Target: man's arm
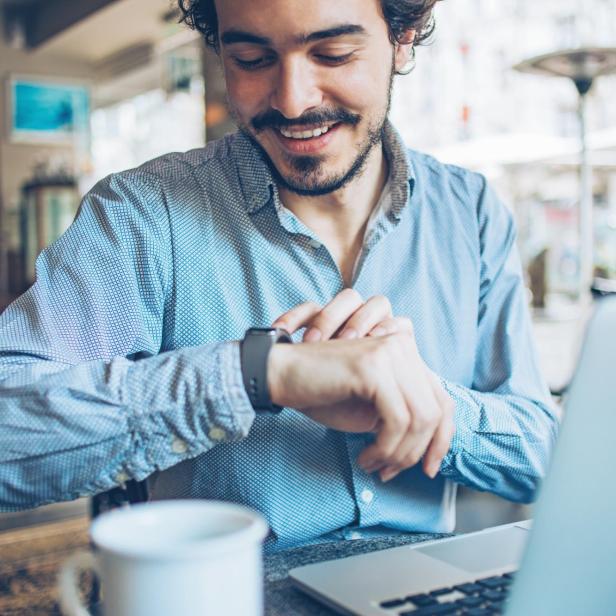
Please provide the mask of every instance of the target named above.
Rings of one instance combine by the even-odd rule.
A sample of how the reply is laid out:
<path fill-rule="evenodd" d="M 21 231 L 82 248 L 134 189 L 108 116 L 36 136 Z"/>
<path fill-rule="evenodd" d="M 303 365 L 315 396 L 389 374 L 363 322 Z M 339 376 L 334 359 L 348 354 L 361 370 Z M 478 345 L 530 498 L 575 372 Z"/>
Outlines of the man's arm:
<path fill-rule="evenodd" d="M 236 440 L 246 435 L 255 416 L 242 385 L 238 344 L 233 342 L 160 353 L 165 305 L 171 280 L 171 244 L 165 207 L 154 178 L 120 175 L 103 180 L 83 201 L 78 218 L 66 234 L 37 259 L 37 283 L 0 316 L 0 510 L 16 510 L 106 490 L 130 478 L 143 479 L 156 470 L 163 469 L 208 450 L 220 441 Z"/>
<path fill-rule="evenodd" d="M 400 361 L 408 362 L 402 368 L 402 373 L 419 370 L 424 381 L 430 381 L 437 404 L 420 402 L 419 384 L 409 392 L 406 401 L 400 402 L 410 418 L 404 439 L 419 448 L 424 470 L 431 476 L 439 470 L 445 476 L 476 489 L 493 492 L 511 500 L 526 502 L 532 500 L 539 482 L 544 475 L 557 429 L 557 413 L 538 369 L 520 263 L 515 245 L 515 230 L 511 215 L 484 183 L 477 209 L 481 266 L 481 283 L 473 384 L 468 387 L 439 378 L 424 365 L 415 349 L 397 362 L 385 364 L 383 369 L 392 373 L 400 370 Z M 413 331 L 409 319 L 391 317 L 389 304 L 385 298 L 375 297 L 364 303 L 352 290 L 345 290 L 323 309 L 310 302 L 300 305 L 278 318 L 274 324 L 292 331 L 306 326 L 305 339 L 328 340 L 336 337 L 341 345 L 346 338 L 393 336 Z M 328 371 L 332 380 L 337 373 L 333 366 L 314 360 L 307 381 L 295 367 L 306 365 L 299 359 L 300 349 L 279 349 L 277 355 L 287 355 L 290 366 L 281 366 L 285 379 L 272 376 L 275 390 L 282 387 L 281 397 L 300 403 L 286 385 L 296 380 L 309 390 Z M 356 404 L 356 417 L 352 415 L 353 405 L 330 406 L 308 410 L 321 422 L 335 427 L 335 413 L 348 430 L 370 425 L 377 431 L 375 409 Z M 387 463 L 376 468 L 384 481 L 417 462 L 400 454 L 404 443 L 398 440 L 395 448 L 382 456 Z M 419 445 L 421 431 L 416 428 L 418 414 L 428 421 L 433 437 L 429 445 Z M 368 381 L 386 382 L 387 375 L 378 375 L 378 365 L 363 377 Z M 452 399 L 456 431 L 450 430 L 449 405 Z M 334 352 L 324 347 L 314 349 L 315 357 Z M 356 347 L 356 353 L 371 353 L 369 345 Z M 403 343 L 407 350 L 414 345 L 411 334 Z M 389 390 L 405 390 L 393 380 Z M 312 392 L 303 395 L 308 400 Z"/>
<path fill-rule="evenodd" d="M 515 227 L 511 214 L 500 202 L 485 183 L 478 206 L 481 258 L 481 279 L 474 374 L 474 380 L 470 388 L 443 380 L 443 386 L 456 403 L 456 431 L 449 454 L 445 459 L 441 471 L 446 476 L 476 489 L 490 491 L 514 501 L 527 502 L 532 500 L 539 482 L 545 474 L 558 428 L 558 415 L 538 366 L 521 264 L 515 241 Z"/>

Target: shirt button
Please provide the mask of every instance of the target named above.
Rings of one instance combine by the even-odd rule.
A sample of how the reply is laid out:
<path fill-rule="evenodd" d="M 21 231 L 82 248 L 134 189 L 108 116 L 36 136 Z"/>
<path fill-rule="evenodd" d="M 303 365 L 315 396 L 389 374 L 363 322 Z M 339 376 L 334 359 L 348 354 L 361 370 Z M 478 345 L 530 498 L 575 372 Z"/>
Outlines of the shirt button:
<path fill-rule="evenodd" d="M 374 496 L 373 492 L 367 489 L 366 489 L 362 491 L 360 496 L 362 501 L 366 504 L 370 504 L 373 500 Z"/>
<path fill-rule="evenodd" d="M 130 478 L 128 474 L 126 472 L 122 471 L 116 475 L 115 480 L 118 484 L 123 484 L 127 482 Z"/>
<path fill-rule="evenodd" d="M 212 427 L 209 431 L 209 438 L 213 441 L 221 441 L 226 437 L 226 433 L 222 428 L 218 427 Z"/>
<path fill-rule="evenodd" d="M 188 447 L 185 441 L 179 438 L 175 437 L 172 442 L 171 448 L 174 453 L 178 454 L 182 454 L 187 453 Z"/>
<path fill-rule="evenodd" d="M 321 248 L 321 244 L 318 240 L 314 239 L 310 239 L 309 242 L 310 247 L 316 250 Z"/>

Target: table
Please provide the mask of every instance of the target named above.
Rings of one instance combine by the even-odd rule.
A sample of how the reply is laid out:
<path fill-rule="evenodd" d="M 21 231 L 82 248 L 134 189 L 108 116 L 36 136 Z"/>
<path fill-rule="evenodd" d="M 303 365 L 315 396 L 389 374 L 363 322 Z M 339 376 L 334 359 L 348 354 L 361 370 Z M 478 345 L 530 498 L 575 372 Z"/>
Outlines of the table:
<path fill-rule="evenodd" d="M 56 579 L 60 564 L 73 552 L 88 546 L 88 531 L 89 519 L 85 516 L 0 533 L 0 615 L 5 616 L 44 616 L 61 614 L 55 601 Z"/>
<path fill-rule="evenodd" d="M 89 519 L 84 516 L 58 522 L 0 533 L 0 615 L 5 616 L 59 616 L 60 612 L 55 599 L 57 573 L 61 562 L 76 550 L 87 547 Z M 294 588 L 287 577 L 289 569 L 310 563 L 334 559 L 391 547 L 438 538 L 443 535 L 421 534 L 406 534 L 384 539 L 354 540 L 300 547 L 266 556 L 264 562 L 265 584 L 265 616 L 333 616 L 334 612 Z M 84 578 L 84 590 L 90 581 Z"/>

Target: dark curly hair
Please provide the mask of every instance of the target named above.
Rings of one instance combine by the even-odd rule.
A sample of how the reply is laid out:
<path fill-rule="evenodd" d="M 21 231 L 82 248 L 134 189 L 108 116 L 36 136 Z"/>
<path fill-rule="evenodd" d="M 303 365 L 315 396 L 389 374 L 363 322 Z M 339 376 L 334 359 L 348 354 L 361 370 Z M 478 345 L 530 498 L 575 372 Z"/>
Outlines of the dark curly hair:
<path fill-rule="evenodd" d="M 389 33 L 392 44 L 400 41 L 406 32 L 412 29 L 416 31 L 414 45 L 418 45 L 426 41 L 434 31 L 434 22 L 432 14 L 434 6 L 438 0 L 380 0 L 383 14 L 389 28 Z M 195 29 L 202 33 L 207 45 L 218 51 L 218 20 L 214 0 L 177 0 L 181 13 L 180 22 L 186 23 L 190 28 Z"/>

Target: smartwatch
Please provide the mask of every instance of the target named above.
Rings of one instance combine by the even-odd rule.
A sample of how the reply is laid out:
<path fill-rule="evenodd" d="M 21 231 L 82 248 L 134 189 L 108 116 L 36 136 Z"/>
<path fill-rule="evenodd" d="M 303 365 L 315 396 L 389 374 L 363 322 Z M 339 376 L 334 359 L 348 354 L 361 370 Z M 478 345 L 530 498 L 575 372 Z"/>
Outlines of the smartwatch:
<path fill-rule="evenodd" d="M 285 330 L 280 328 L 251 328 L 246 331 L 244 338 L 240 344 L 240 353 L 243 382 L 250 401 L 255 411 L 277 413 L 282 412 L 282 407 L 274 404 L 271 400 L 267 384 L 267 364 L 269 353 L 275 343 L 292 343 L 291 335 Z"/>

